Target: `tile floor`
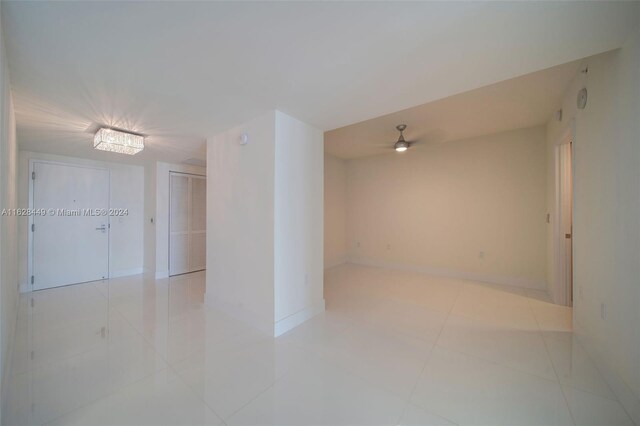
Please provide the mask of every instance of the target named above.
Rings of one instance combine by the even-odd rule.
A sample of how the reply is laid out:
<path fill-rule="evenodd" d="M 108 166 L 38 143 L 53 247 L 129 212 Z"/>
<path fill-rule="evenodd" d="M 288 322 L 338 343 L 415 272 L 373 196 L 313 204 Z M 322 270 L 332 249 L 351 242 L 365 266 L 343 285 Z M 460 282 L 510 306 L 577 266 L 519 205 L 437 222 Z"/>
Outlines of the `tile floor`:
<path fill-rule="evenodd" d="M 549 304 L 544 293 L 458 280 L 348 265 L 326 271 L 325 284 L 327 311 L 275 340 L 217 311 L 203 306 L 204 272 L 156 281 L 138 276 L 36 292 L 22 297 L 3 424 L 56 425 L 199 425 L 203 424 L 348 425 L 630 425 L 631 421 L 571 332 L 571 309 Z"/>

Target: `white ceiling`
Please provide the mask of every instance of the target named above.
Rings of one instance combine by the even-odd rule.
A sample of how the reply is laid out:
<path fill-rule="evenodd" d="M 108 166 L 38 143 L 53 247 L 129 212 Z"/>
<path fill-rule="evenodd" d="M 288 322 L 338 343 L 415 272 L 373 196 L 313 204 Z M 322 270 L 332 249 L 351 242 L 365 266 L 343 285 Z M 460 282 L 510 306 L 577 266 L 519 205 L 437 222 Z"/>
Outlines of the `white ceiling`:
<path fill-rule="evenodd" d="M 89 130 L 104 124 L 149 134 L 147 149 L 131 162 L 157 157 L 177 161 L 190 157 L 203 157 L 205 138 L 275 108 L 295 116 L 323 130 L 334 129 L 619 47 L 638 20 L 639 2 L 299 2 L 293 3 L 203 2 L 2 2 L 2 15 L 17 116 L 20 148 L 104 158 L 110 154 L 91 151 Z"/>
<path fill-rule="evenodd" d="M 412 149 L 416 149 L 431 145 L 515 129 L 545 124 L 561 104 L 562 97 L 570 82 L 583 69 L 582 60 L 565 64 L 498 83 L 401 111 L 330 131 L 325 133 L 325 152 L 338 157 L 346 159 L 388 153 L 394 153 L 393 146 L 399 135 L 395 128 L 399 123 L 408 125 L 404 133 L 406 141 L 417 142 Z"/>

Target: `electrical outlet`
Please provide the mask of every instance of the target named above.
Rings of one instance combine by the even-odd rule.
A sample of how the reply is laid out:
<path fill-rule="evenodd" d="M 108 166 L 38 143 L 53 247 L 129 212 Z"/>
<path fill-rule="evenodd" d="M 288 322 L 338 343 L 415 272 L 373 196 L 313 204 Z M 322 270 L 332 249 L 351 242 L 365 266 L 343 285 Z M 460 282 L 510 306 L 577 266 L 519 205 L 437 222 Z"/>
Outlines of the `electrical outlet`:
<path fill-rule="evenodd" d="M 361 246 L 361 244 L 359 240 L 357 243 L 357 248 L 360 248 Z"/>
<path fill-rule="evenodd" d="M 391 246 L 388 242 L 386 248 L 388 249 L 386 250 L 391 250 Z"/>
<path fill-rule="evenodd" d="M 604 320 L 606 319 L 606 305 L 603 303 L 601 303 L 600 309 L 601 319 Z"/>
<path fill-rule="evenodd" d="M 480 259 L 484 259 L 485 257 L 485 253 L 484 251 L 480 251 L 478 256 Z"/>

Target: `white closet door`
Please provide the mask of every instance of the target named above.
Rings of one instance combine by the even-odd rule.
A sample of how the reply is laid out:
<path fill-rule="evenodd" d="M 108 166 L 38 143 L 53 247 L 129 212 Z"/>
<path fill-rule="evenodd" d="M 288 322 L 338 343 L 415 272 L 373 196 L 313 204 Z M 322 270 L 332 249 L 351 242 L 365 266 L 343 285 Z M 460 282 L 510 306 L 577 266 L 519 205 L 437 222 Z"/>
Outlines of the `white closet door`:
<path fill-rule="evenodd" d="M 191 227 L 190 232 L 190 270 L 194 271 L 198 270 L 202 270 L 206 268 L 206 178 L 193 176 L 191 179 L 191 204 L 190 223 Z"/>
<path fill-rule="evenodd" d="M 188 242 L 188 226 L 189 182 L 188 176 L 170 173 L 170 228 L 169 233 L 170 239 L 169 243 L 170 257 L 170 275 L 174 275 L 188 272 L 189 247 Z"/>
<path fill-rule="evenodd" d="M 170 173 L 170 202 L 169 239 L 169 271 L 171 276 L 205 269 L 206 265 L 205 247 L 206 243 L 206 231 L 205 227 L 206 219 L 206 177 L 179 173 Z"/>

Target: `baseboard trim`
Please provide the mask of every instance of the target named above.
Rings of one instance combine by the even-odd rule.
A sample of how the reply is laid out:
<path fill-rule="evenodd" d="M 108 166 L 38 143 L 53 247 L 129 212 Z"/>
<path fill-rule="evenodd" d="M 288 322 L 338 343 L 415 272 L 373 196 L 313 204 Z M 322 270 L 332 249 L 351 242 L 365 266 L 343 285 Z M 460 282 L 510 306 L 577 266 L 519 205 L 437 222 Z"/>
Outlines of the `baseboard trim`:
<path fill-rule="evenodd" d="M 274 329 L 273 332 L 275 338 L 298 326 L 314 316 L 324 312 L 325 308 L 325 301 L 323 298 L 322 300 L 312 305 L 306 307 L 299 311 L 277 321 L 274 325 Z"/>
<path fill-rule="evenodd" d="M 470 272 L 424 265 L 412 265 L 380 261 L 374 259 L 350 257 L 347 262 L 359 265 L 398 270 L 423 274 L 483 282 L 494 284 L 505 285 L 535 290 L 546 290 L 547 286 L 545 281 L 537 280 L 521 277 L 502 276 Z"/>
<path fill-rule="evenodd" d="M 114 270 L 110 272 L 110 278 L 116 278 L 134 275 L 143 274 L 144 272 L 144 268 L 140 267 L 138 268 L 134 268 L 124 269 Z"/>
<path fill-rule="evenodd" d="M 218 300 L 209 293 L 205 293 L 204 301 L 205 305 L 219 310 L 233 318 L 238 320 L 270 336 L 277 337 L 296 327 L 314 316 L 324 312 L 325 308 L 325 300 L 323 299 L 319 302 L 309 306 L 276 322 L 266 321 L 254 313 L 236 305 Z"/>
<path fill-rule="evenodd" d="M 348 262 L 348 258 L 347 256 L 343 256 L 336 259 L 332 261 L 325 264 L 324 267 L 325 270 L 333 268 L 339 266 Z"/>

